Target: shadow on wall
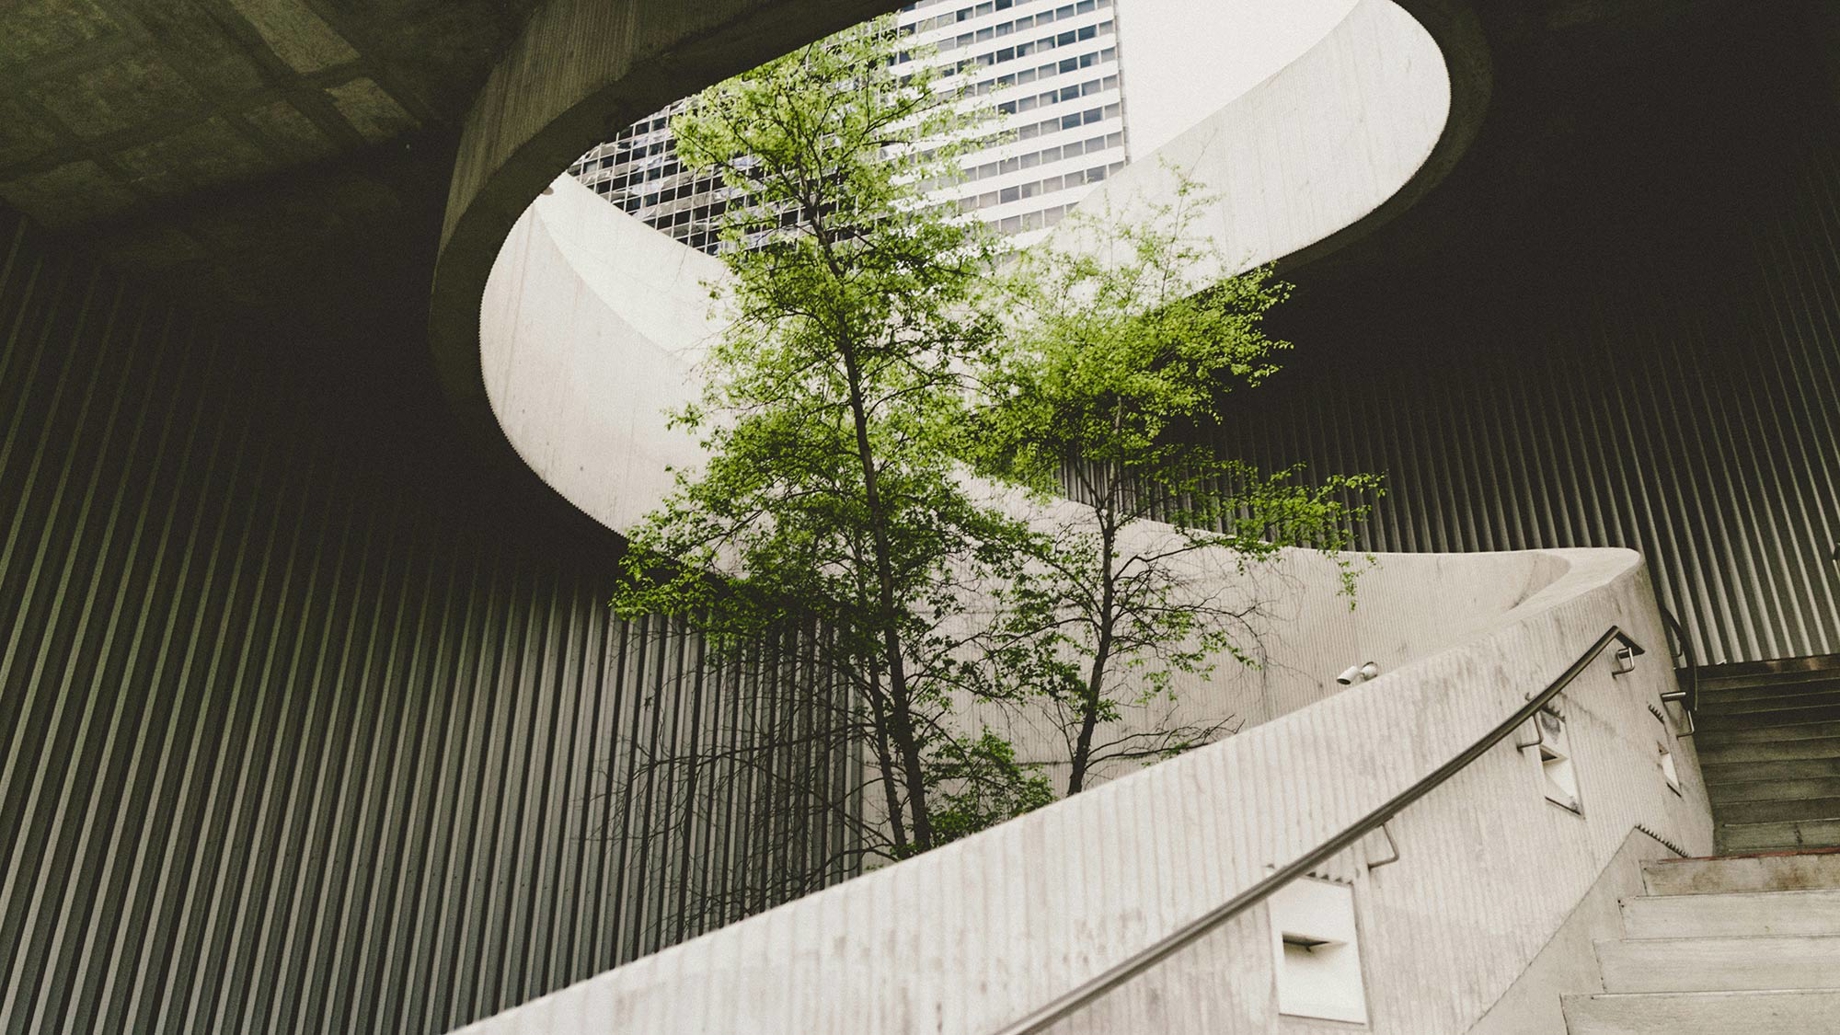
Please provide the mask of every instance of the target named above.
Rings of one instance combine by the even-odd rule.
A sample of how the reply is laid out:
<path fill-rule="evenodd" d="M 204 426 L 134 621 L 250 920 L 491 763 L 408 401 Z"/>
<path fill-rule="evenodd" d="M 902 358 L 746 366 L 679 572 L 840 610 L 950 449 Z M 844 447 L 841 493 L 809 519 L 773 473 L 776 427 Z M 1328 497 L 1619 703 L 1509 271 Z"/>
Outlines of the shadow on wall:
<path fill-rule="evenodd" d="M 1809 23 L 1831 20 L 1824 5 L 1780 5 L 1737 40 L 1724 27 L 1732 5 L 1707 4 L 1612 33 L 1555 34 L 1546 73 L 1501 84 L 1495 100 L 1504 118 L 1551 111 L 1562 115 L 1516 118 L 1516 132 L 1484 135 L 1454 175 L 1398 226 L 1294 274 L 1297 296 L 1273 317 L 1274 331 L 1299 343 L 1283 373 L 1241 399 L 1222 448 L 1256 462 L 1306 461 L 1312 470 L 1384 470 L 1390 490 L 1361 531 L 1361 546 L 1379 551 L 1483 551 L 1575 546 L 1627 546 L 1648 558 L 1661 602 L 1682 620 L 1702 662 L 1719 663 L 1840 653 L 1840 569 L 1831 561 L 1840 523 L 1840 302 L 1831 286 L 1840 279 L 1840 119 L 1822 68 L 1832 62 Z"/>
<path fill-rule="evenodd" d="M 418 370 L 396 380 L 387 329 L 336 340 L 226 324 L 125 284 L 91 263 L 47 247 L 41 232 L 4 211 L 0 218 L 0 404 L 0 831 L 0 1031 L 445 1031 L 699 933 L 684 909 L 685 886 L 721 877 L 699 849 L 716 835 L 763 835 L 661 785 L 636 802 L 606 797 L 640 744 L 707 735 L 706 714 L 731 684 L 702 668 L 700 643 L 666 622 L 619 622 L 608 610 L 618 539 L 527 484 L 506 488 L 450 458 L 451 419 Z"/>

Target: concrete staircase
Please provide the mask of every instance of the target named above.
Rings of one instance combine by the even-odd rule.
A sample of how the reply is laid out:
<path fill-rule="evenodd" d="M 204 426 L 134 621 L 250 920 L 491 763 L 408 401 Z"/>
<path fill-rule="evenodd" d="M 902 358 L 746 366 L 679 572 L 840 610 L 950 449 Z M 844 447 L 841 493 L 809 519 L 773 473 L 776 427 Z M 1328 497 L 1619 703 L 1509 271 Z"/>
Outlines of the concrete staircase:
<path fill-rule="evenodd" d="M 1563 1008 L 1570 1035 L 1840 1035 L 1840 729 L 1840 656 L 1722 666 L 1702 674 L 1695 742 L 1713 809 L 1719 858 L 1656 861 L 1644 865 L 1645 895 L 1622 902 L 1623 939 L 1596 943 L 1604 993 L 1564 997 Z"/>
<path fill-rule="evenodd" d="M 1645 895 L 1622 902 L 1624 939 L 1596 943 L 1604 993 L 1563 997 L 1563 1009 L 1570 1035 L 1840 1035 L 1840 850 L 1819 852 L 1660 861 L 1644 864 Z"/>
<path fill-rule="evenodd" d="M 1726 666 L 1702 671 L 1696 742 L 1713 809 L 1719 853 L 1741 853 L 1840 845 L 1840 657 L 1831 656 Z"/>

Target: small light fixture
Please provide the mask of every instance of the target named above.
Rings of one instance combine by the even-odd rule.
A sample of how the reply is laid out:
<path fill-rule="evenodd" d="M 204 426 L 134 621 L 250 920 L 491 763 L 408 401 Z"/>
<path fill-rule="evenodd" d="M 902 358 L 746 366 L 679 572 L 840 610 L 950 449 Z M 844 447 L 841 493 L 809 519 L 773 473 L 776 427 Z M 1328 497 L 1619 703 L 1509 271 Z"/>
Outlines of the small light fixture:
<path fill-rule="evenodd" d="M 1657 742 L 1658 762 L 1668 787 L 1677 793 L 1681 791 L 1681 784 L 1677 769 L 1672 754 L 1668 750 L 1665 744 Z"/>
<path fill-rule="evenodd" d="M 1376 662 L 1369 661 L 1358 665 L 1351 666 L 1336 677 L 1338 684 L 1349 685 L 1373 679 L 1380 673 Z"/>
<path fill-rule="evenodd" d="M 1287 1015 L 1363 1024 L 1368 1021 L 1352 886 L 1304 877 L 1277 891 L 1268 901 L 1279 1013 Z"/>
<path fill-rule="evenodd" d="M 1556 712 L 1543 710 L 1536 714 L 1535 721 L 1540 738 L 1536 743 L 1538 750 L 1546 798 L 1551 801 L 1575 813 L 1581 812 L 1579 789 L 1564 718 Z"/>

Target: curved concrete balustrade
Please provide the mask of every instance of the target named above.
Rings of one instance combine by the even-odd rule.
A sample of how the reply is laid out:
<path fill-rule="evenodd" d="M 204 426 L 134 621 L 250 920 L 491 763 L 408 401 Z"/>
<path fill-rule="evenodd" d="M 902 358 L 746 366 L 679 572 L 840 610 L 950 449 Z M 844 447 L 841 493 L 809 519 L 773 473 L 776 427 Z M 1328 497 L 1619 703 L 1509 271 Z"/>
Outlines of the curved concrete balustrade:
<path fill-rule="evenodd" d="M 898 0 L 697 0 L 693 2 L 610 2 L 606 0 L 546 0 L 530 17 L 521 36 L 494 66 L 465 120 L 451 182 L 431 293 L 430 337 L 437 375 L 467 433 L 491 462 L 513 461 L 491 417 L 480 364 L 477 317 L 487 278 L 514 223 L 548 182 L 587 149 L 663 104 L 865 19 L 894 10 Z"/>
<path fill-rule="evenodd" d="M 531 199 L 586 148 L 667 101 L 894 5 L 886 0 L 828 4 L 810 0 L 724 0 L 720 3 L 609 5 L 599 0 L 550 0 L 534 17 L 513 51 L 497 65 L 467 121 L 453 179 L 431 300 L 430 334 L 437 372 L 467 432 L 489 457 L 530 452 L 494 416 L 479 315 L 491 306 L 486 287 Z M 1363 0 L 1324 39 L 1281 72 L 1207 120 L 1259 145 L 1218 149 L 1236 168 L 1226 183 L 1274 209 L 1256 256 L 1298 262 L 1352 240 L 1408 207 L 1443 178 L 1474 137 L 1490 94 L 1489 57 L 1469 0 Z M 1295 252 L 1274 251 L 1292 241 Z"/>
<path fill-rule="evenodd" d="M 465 1030 L 485 1033 L 683 1032 L 816 1033 L 988 1032 L 1091 976 L 1288 862 L 1453 756 L 1556 675 L 1611 622 L 1653 645 L 1664 642 L 1639 557 L 1623 550 L 1541 552 L 1538 562 L 1557 575 L 1470 640 L 1235 736 L 896 866 L 891 866 L 571 987 Z M 1371 1030 L 1406 1035 L 1459 1035 L 1507 991 L 1638 827 L 1693 854 L 1710 849 L 1711 822 L 1690 749 L 1648 710 L 1673 683 L 1661 650 L 1621 677 L 1604 656 L 1561 698 L 1584 807 L 1577 814 L 1546 801 L 1538 761 L 1506 742 L 1390 824 L 1390 842 L 1358 845 L 1323 874 L 1352 885 L 1362 934 Z M 1264 910 L 1254 910 L 1064 1023 L 1057 1031 L 1277 1032 L 1273 939 Z M 1657 763 L 1659 746 L 1681 759 L 1682 787 L 1671 791 Z"/>
<path fill-rule="evenodd" d="M 1291 264 L 1370 231 L 1408 205 L 1442 173 L 1441 165 L 1426 166 L 1440 146 L 1447 150 L 1474 127 L 1468 121 L 1445 133 L 1452 110 L 1452 81 L 1434 38 L 1410 13 L 1389 0 L 1362 0 L 1319 42 L 1267 80 L 1104 182 L 1078 205 L 1076 212 L 1110 213 L 1127 222 L 1147 217 L 1150 203 L 1172 197 L 1181 174 L 1204 186 L 1213 202 L 1198 212 L 1194 231 L 1208 235 L 1244 268 L 1288 258 Z M 1081 251 L 1079 224 L 1063 222 L 1048 242 Z"/>
<path fill-rule="evenodd" d="M 1348 611 L 1327 559 L 1294 552 L 1272 567 L 1290 620 L 1269 642 L 1265 667 L 1185 689 L 1202 715 L 1242 717 L 1248 731 L 908 862 L 886 868 L 538 1000 L 467 1029 L 480 1032 L 979 1032 L 997 1028 L 1229 897 L 1431 771 L 1509 713 L 1614 622 L 1654 648 L 1634 674 L 1613 678 L 1604 658 L 1563 698 L 1585 806 L 1579 815 L 1546 801 L 1538 760 L 1505 744 L 1390 826 L 1398 863 L 1386 845 L 1358 845 L 1323 874 L 1353 885 L 1361 923 L 1373 1030 L 1421 1035 L 1465 1032 L 1514 982 L 1638 827 L 1693 853 L 1710 847 L 1710 816 L 1691 752 L 1651 710 L 1672 683 L 1652 596 L 1637 555 L 1611 550 L 1457 556 L 1387 555 L 1361 581 L 1361 608 Z M 565 177 L 520 215 L 479 286 L 478 335 L 437 323 L 437 344 L 465 382 L 469 347 L 500 436 L 534 472 L 586 513 L 616 530 L 630 527 L 670 489 L 669 467 L 697 463 L 695 442 L 668 427 L 662 412 L 691 396 L 696 354 L 715 332 L 702 283 L 722 276 L 721 265 L 641 226 Z M 1439 179 L 1473 132 L 1487 89 L 1486 58 L 1459 45 L 1474 24 L 1459 3 L 1392 4 L 1364 0 L 1335 31 L 1288 69 L 1169 146 L 1227 184 L 1213 226 L 1255 260 L 1313 255 L 1389 218 Z M 1276 1031 L 1274 939 L 1263 910 L 1254 910 L 1063 1025 L 1065 1031 Z M 449 264 L 474 262 L 502 213 L 478 216 L 472 199 L 502 190 L 489 175 L 457 193 L 437 305 L 473 291 Z M 1157 186 L 1155 164 L 1142 163 L 1094 201 L 1125 204 L 1131 184 Z M 1332 680 L 1341 667 L 1372 659 L 1382 676 L 1344 692 Z M 1436 40 L 1451 71 L 1447 96 L 1426 68 Z M 1342 99 L 1315 131 L 1298 113 L 1330 97 Z M 1658 764 L 1659 748 L 1674 754 L 1684 783 L 1670 790 Z M 1247 149 L 1216 147 L 1224 134 L 1260 141 Z"/>
<path fill-rule="evenodd" d="M 569 177 L 561 177 L 520 219 L 489 281 L 481 324 L 487 389 L 498 420 L 524 463 L 577 507 L 617 532 L 629 529 L 660 501 L 672 486 L 671 468 L 694 469 L 701 455 L 692 435 L 669 426 L 667 411 L 694 398 L 696 358 L 720 327 L 709 313 L 707 284 L 726 275 L 721 262 L 672 241 L 617 210 Z M 1327 559 L 1296 550 L 1246 585 L 1281 622 L 1263 641 L 1264 665 L 1255 671 L 1228 664 L 1212 679 L 1185 681 L 1178 721 L 1258 723 L 1338 691 L 1334 676 L 1350 664 L 1373 660 L 1385 671 L 1464 641 L 1555 575 L 1549 557 L 1536 553 L 1467 556 L 1386 554 L 1361 577 L 1357 610 L 1336 595 L 1339 575 Z M 1052 731 L 1011 728 L 1029 757 L 1054 757 Z"/>
<path fill-rule="evenodd" d="M 668 467 L 694 467 L 701 454 L 692 435 L 670 427 L 666 414 L 698 396 L 693 367 L 703 347 L 720 331 L 705 284 L 728 275 L 721 261 L 676 242 L 617 209 L 566 174 L 520 218 L 493 268 L 480 309 L 479 350 L 490 406 L 505 439 L 535 474 L 586 514 L 615 531 L 627 532 L 666 495 L 673 483 Z"/>
<path fill-rule="evenodd" d="M 667 429 L 662 412 L 689 399 L 689 385 L 678 372 L 717 328 L 704 314 L 710 302 L 704 284 L 725 275 L 721 263 L 659 235 L 563 176 L 524 211 L 497 254 L 478 307 L 477 352 L 481 384 L 503 440 L 549 485 L 602 524 L 622 531 L 657 502 L 670 485 L 662 463 L 691 463 L 696 453 L 685 435 Z M 1332 31 L 1284 69 L 1148 159 L 1133 164 L 1081 207 L 1142 205 L 1144 198 L 1168 197 L 1176 167 L 1188 170 L 1217 196 L 1199 225 L 1254 265 L 1293 254 L 1375 216 L 1401 192 L 1421 189 L 1427 161 L 1449 144 L 1453 93 L 1435 40 L 1411 15 L 1389 0 L 1361 0 Z"/>

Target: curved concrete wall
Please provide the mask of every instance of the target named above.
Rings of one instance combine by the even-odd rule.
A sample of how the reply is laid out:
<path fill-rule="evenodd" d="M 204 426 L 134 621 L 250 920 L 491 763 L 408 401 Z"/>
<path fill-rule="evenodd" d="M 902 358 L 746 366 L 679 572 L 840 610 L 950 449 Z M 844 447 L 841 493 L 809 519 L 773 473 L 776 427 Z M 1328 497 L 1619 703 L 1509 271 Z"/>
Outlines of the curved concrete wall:
<path fill-rule="evenodd" d="M 467 433 L 489 458 L 515 463 L 491 410 L 476 316 L 506 241 L 532 198 L 580 153 L 648 110 L 895 5 L 879 0 L 824 5 L 816 0 L 736 0 L 694 5 L 636 3 L 612 8 L 598 0 L 550 0 L 536 15 L 512 52 L 497 65 L 467 120 L 454 173 L 433 287 L 429 332 L 438 376 Z M 1291 257 L 1296 262 L 1353 240 L 1410 205 L 1440 180 L 1472 140 L 1490 91 L 1489 57 L 1469 0 L 1363 0 L 1352 14 L 1307 55 L 1315 72 L 1268 82 L 1228 107 L 1259 111 L 1274 132 L 1342 85 L 1362 97 L 1362 117 L 1369 133 L 1442 119 L 1443 130 L 1416 171 L 1382 161 L 1340 194 L 1361 198 L 1368 214 L 1351 225 L 1313 218 L 1298 236 L 1315 242 Z M 1428 94 L 1420 81 L 1426 67 L 1448 70 L 1448 115 L 1390 110 L 1388 104 L 1422 103 Z M 1376 51 L 1415 55 L 1409 68 L 1401 61 L 1372 60 Z M 1296 170 L 1265 162 L 1262 176 Z M 1263 188 L 1282 192 L 1296 186 L 1266 181 Z M 1401 172 L 1407 179 L 1385 185 L 1386 172 Z M 1415 136 L 1405 151 L 1423 146 Z"/>
<path fill-rule="evenodd" d="M 1566 700 L 1588 808 L 1582 816 L 1546 803 L 1538 764 L 1506 744 L 1393 827 L 1410 860 L 1370 872 L 1383 853 L 1358 847 L 1324 875 L 1354 885 L 1370 950 L 1369 1002 L 1377 1031 L 1462 1033 L 1507 989 L 1638 826 L 1691 852 L 1710 846 L 1710 821 L 1691 752 L 1652 711 L 1674 682 L 1640 558 L 1624 551 L 1575 551 L 1478 557 L 1388 556 L 1363 580 L 1364 607 L 1350 614 L 1335 595 L 1328 561 L 1296 553 L 1275 567 L 1297 609 L 1254 688 L 1204 687 L 1204 708 L 1233 709 L 1259 725 L 1236 736 L 906 863 L 896 865 L 584 983 L 476 1027 L 484 1031 L 975 1031 L 999 1026 L 1249 884 L 1442 763 L 1554 675 L 1613 621 L 1655 647 L 1639 675 L 1613 679 L 1602 660 Z M 699 314 L 696 281 L 712 269 L 564 180 L 523 214 L 486 286 L 480 320 L 482 381 L 506 438 L 531 467 L 575 504 L 616 530 L 639 518 L 670 486 L 665 464 L 694 464 L 695 448 L 654 415 L 690 391 L 689 363 L 714 328 Z M 1258 218 L 1218 211 L 1219 232 L 1251 242 L 1249 260 L 1298 255 L 1386 216 L 1397 199 L 1434 181 L 1453 135 L 1436 82 L 1421 66 L 1430 38 L 1395 7 L 1369 0 L 1301 61 L 1210 129 L 1275 135 L 1247 161 L 1213 153 L 1202 134 L 1175 142 L 1229 178 L 1229 203 L 1298 183 L 1297 148 L 1343 176 L 1330 204 L 1278 200 Z M 1270 932 L 1258 911 L 1067 1023 L 1067 1030 L 1276 1030 Z M 1327 137 L 1280 130 L 1296 103 L 1352 86 L 1361 101 L 1338 110 Z M 1375 149 L 1389 99 L 1420 105 L 1398 147 Z M 1339 694 L 1329 680 L 1344 665 L 1368 659 L 1391 671 Z M 1680 758 L 1686 785 L 1671 791 L 1656 764 L 1658 745 Z M 1416 61 L 1386 61 L 1388 41 L 1417 55 Z"/>
<path fill-rule="evenodd" d="M 667 413 L 699 395 L 693 368 L 702 346 L 720 331 L 705 284 L 727 277 L 721 261 L 678 243 L 628 216 L 565 174 L 525 211 L 494 265 L 480 309 L 479 348 L 485 389 L 502 434 L 534 473 L 587 515 L 617 532 L 632 528 L 673 486 L 668 467 L 695 468 L 701 453 L 692 435 L 668 426 Z"/>
<path fill-rule="evenodd" d="M 573 504 L 615 532 L 631 528 L 672 489 L 671 467 L 694 469 L 701 457 L 693 437 L 668 425 L 667 410 L 695 397 L 697 356 L 719 327 L 708 313 L 708 284 L 726 275 L 721 262 L 678 244 L 614 208 L 566 176 L 519 220 L 488 285 L 480 332 L 487 389 L 502 428 L 524 462 Z M 1386 554 L 1361 579 L 1357 609 L 1337 595 L 1337 573 L 1326 559 L 1296 550 L 1235 590 L 1261 599 L 1272 620 L 1261 636 L 1262 668 L 1223 667 L 1211 679 L 1186 681 L 1181 721 L 1258 723 L 1319 700 L 1339 689 L 1333 677 L 1350 664 L 1372 660 L 1387 670 L 1466 640 L 1558 575 L 1549 556 L 1535 553 L 1476 555 Z M 1053 731 L 1015 726 L 1018 744 L 1035 757 L 1054 757 Z"/>
<path fill-rule="evenodd" d="M 658 234 L 563 175 L 525 210 L 494 259 L 478 310 L 478 355 L 482 386 L 503 437 L 539 477 L 596 520 L 623 530 L 660 500 L 670 484 L 662 466 L 694 464 L 696 453 L 686 434 L 668 429 L 662 413 L 694 395 L 685 373 L 701 343 L 717 332 L 705 285 L 726 275 L 720 262 Z M 1175 168 L 1186 169 L 1218 195 L 1199 225 L 1252 265 L 1298 251 L 1372 215 L 1416 177 L 1445 134 L 1452 88 L 1435 40 L 1410 14 L 1389 0 L 1363 0 L 1322 40 L 1282 71 L 1097 191 L 1085 206 L 1118 208 L 1127 215 L 1150 199 L 1169 196 Z"/>
<path fill-rule="evenodd" d="M 1280 71 L 1147 156 L 1140 156 L 1089 194 L 1074 211 L 1095 214 L 1109 212 L 1127 221 L 1146 216 L 1150 205 L 1173 196 L 1179 174 L 1194 179 L 1214 196 L 1214 203 L 1197 213 L 1196 232 L 1207 235 L 1244 269 L 1293 255 L 1364 220 L 1413 180 L 1443 138 L 1451 107 L 1451 79 L 1435 39 L 1411 14 L 1391 0 L 1360 0 L 1324 38 Z M 1081 251 L 1079 224 L 1065 221 L 1047 243 Z"/>
<path fill-rule="evenodd" d="M 662 104 L 899 5 L 893 0 L 651 0 L 549 0 L 535 11 L 520 38 L 494 67 L 465 120 L 450 186 L 432 292 L 430 332 L 437 373 L 467 432 L 488 455 L 504 459 L 504 442 L 492 425 L 479 365 L 476 318 L 486 279 L 514 221 L 543 186 L 585 150 Z"/>
<path fill-rule="evenodd" d="M 480 1035 L 589 1032 L 912 1033 L 993 1031 L 1230 897 L 1430 772 L 1523 703 L 1614 621 L 1646 644 L 1662 636 L 1638 557 L 1625 551 L 1560 551 L 1548 556 L 1565 571 L 1471 640 L 1297 712 L 906 862 L 886 868 L 619 969 L 467 1029 Z M 1673 685 L 1672 671 L 1655 651 L 1620 678 L 1602 657 L 1562 699 L 1584 807 L 1578 814 L 1545 800 L 1539 763 L 1505 741 L 1454 780 L 1395 819 L 1388 839 L 1372 838 L 1324 868 L 1323 877 L 1351 885 L 1361 926 L 1370 1030 L 1391 1035 L 1461 1035 L 1507 991 L 1638 828 L 1691 854 L 1709 850 L 1712 827 L 1689 747 L 1650 711 Z M 1060 1025 L 1056 1031 L 1206 1033 L 1299 1030 L 1275 1009 L 1273 936 L 1263 909 L 1250 912 Z M 1670 790 L 1656 760 L 1663 746 L 1685 761 L 1681 791 Z"/>

